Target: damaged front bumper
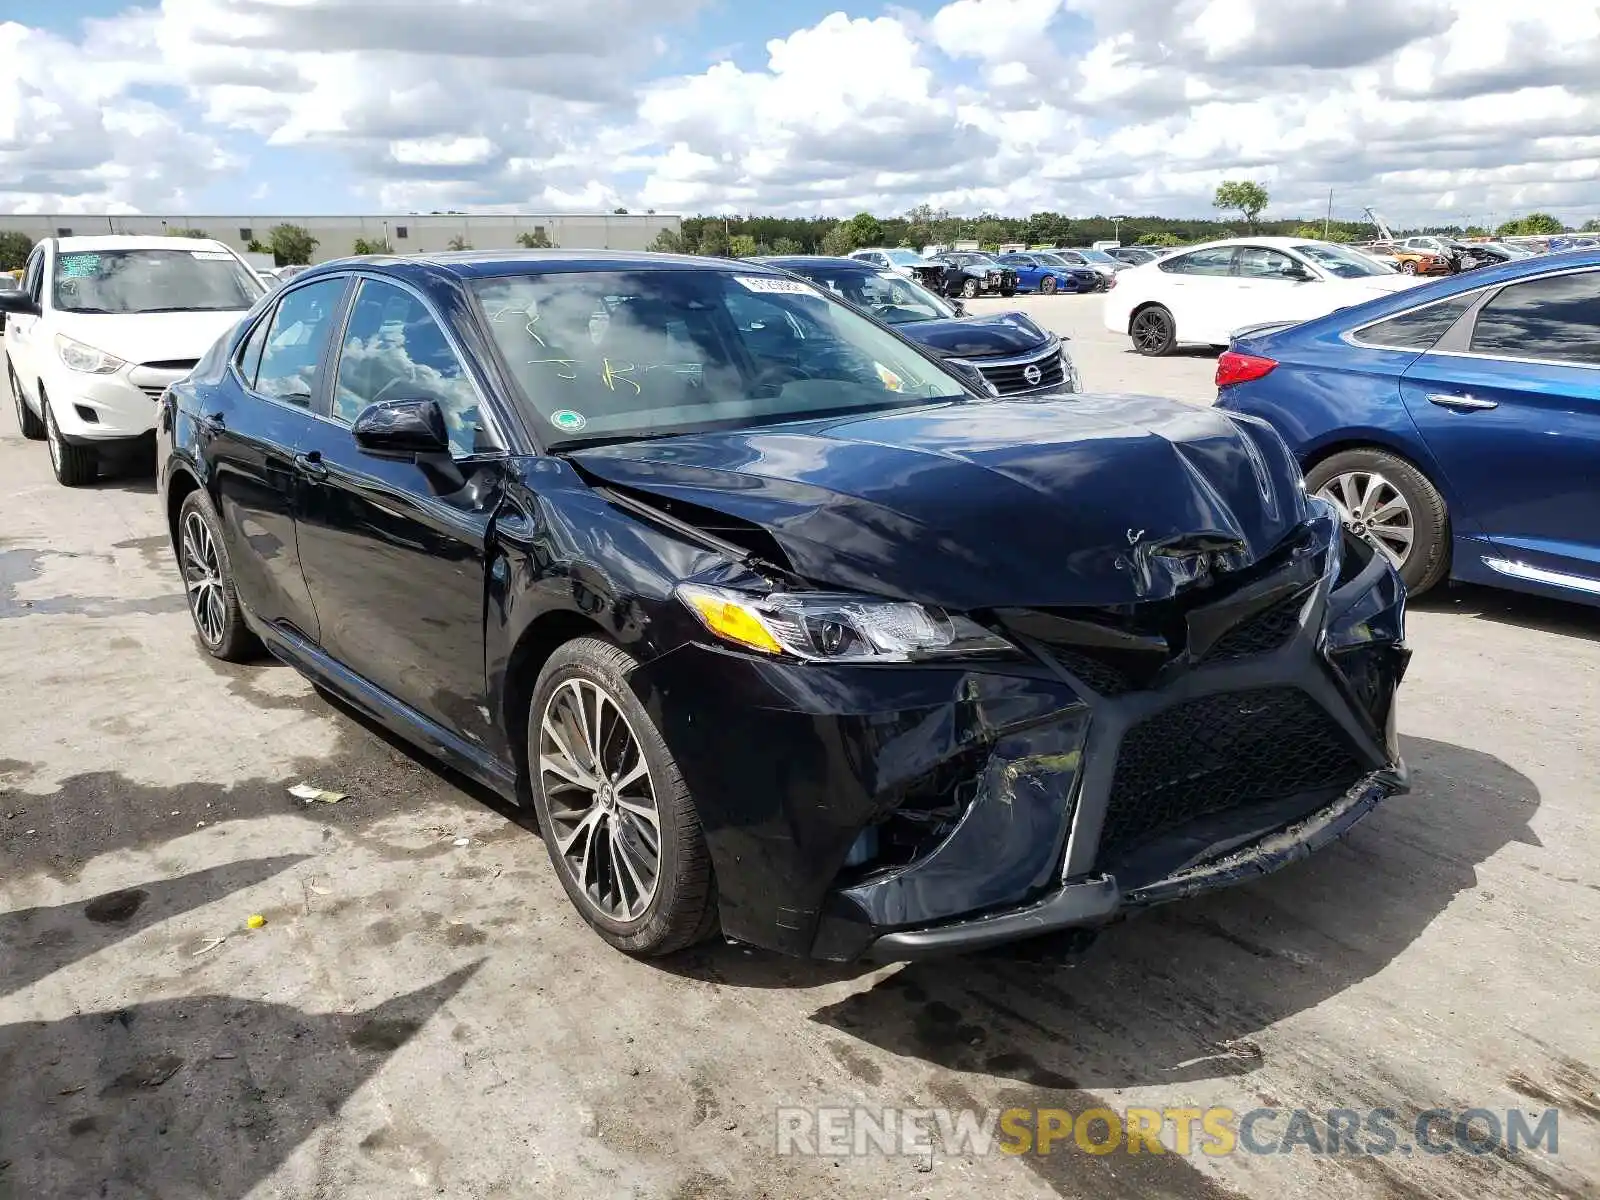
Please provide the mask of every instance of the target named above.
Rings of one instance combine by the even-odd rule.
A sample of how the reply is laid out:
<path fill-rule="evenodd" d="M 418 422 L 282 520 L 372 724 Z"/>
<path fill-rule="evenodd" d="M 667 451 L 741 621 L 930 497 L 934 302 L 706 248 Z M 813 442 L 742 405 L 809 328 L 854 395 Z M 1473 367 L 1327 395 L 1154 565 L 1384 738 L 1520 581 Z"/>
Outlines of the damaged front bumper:
<path fill-rule="evenodd" d="M 1394 725 L 1394 695 L 1405 669 L 1403 586 L 1386 560 L 1323 513 L 1280 561 L 1163 611 L 1168 635 L 1088 628 L 1078 613 L 995 618 L 1028 653 L 1014 661 L 839 666 L 768 659 L 694 643 L 642 666 L 632 683 L 671 748 L 695 802 L 714 864 L 723 932 L 737 940 L 796 955 L 838 960 L 917 958 L 1109 923 L 1123 913 L 1269 873 L 1340 835 L 1386 797 L 1406 789 Z"/>

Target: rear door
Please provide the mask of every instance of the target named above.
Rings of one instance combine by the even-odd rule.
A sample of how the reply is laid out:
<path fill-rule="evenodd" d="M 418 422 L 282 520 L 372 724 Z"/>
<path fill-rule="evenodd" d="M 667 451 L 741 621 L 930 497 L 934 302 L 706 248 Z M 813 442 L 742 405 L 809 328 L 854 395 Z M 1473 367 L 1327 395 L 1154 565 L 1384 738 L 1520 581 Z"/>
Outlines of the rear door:
<path fill-rule="evenodd" d="M 1515 281 L 1486 293 L 1474 311 L 1405 372 L 1401 386 L 1405 405 L 1459 497 L 1505 558 L 1497 569 L 1538 581 L 1540 573 L 1554 573 L 1581 581 L 1600 592 L 1600 268 L 1587 267 Z"/>
<path fill-rule="evenodd" d="M 388 279 L 363 277 L 343 330 L 326 409 L 300 459 L 305 501 L 297 531 L 305 575 L 320 619 L 322 648 L 341 664 L 428 718 L 479 744 L 493 746 L 486 701 L 484 633 L 489 529 L 503 491 L 504 442 L 484 400 L 485 388 L 423 295 Z M 452 443 L 450 455 L 391 458 L 368 453 L 357 446 L 349 427 L 361 411 L 376 401 L 433 398 L 444 412 Z"/>
<path fill-rule="evenodd" d="M 257 319 L 230 363 L 231 387 L 214 389 L 207 398 L 216 408 L 198 415 L 206 443 L 204 458 L 213 466 L 207 486 L 220 515 L 239 594 L 258 620 L 287 628 L 313 643 L 318 635 L 318 620 L 301 569 L 296 526 L 297 481 L 293 460 L 319 423 L 312 409 L 313 397 L 329 361 L 329 346 L 350 280 L 336 275 L 289 289 Z"/>

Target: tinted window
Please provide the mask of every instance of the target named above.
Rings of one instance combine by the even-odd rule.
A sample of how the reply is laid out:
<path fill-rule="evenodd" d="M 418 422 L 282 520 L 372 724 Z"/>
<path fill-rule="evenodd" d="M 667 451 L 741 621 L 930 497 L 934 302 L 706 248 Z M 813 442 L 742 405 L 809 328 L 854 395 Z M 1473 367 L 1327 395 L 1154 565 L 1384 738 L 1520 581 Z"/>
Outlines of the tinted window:
<path fill-rule="evenodd" d="M 722 425 L 749 425 L 832 413 L 881 410 L 968 395 L 959 381 L 898 337 L 808 284 L 754 271 L 749 275 L 700 268 L 632 273 L 574 272 L 481 279 L 472 283 L 506 366 L 548 439 L 557 443 L 599 437 L 629 438 Z"/>
<path fill-rule="evenodd" d="M 335 318 L 346 281 L 341 278 L 318 281 L 285 294 L 272 319 L 254 386 L 255 390 L 278 399 L 303 406 L 310 406 L 317 370 Z"/>
<path fill-rule="evenodd" d="M 1196 251 L 1169 259 L 1161 264 L 1161 269 L 1166 272 L 1208 276 L 1225 276 L 1230 275 L 1236 247 L 1229 246 Z"/>
<path fill-rule="evenodd" d="M 1600 270 L 1549 277 L 1508 285 L 1478 312 L 1470 346 L 1473 351 L 1511 357 L 1548 359 L 1600 367 Z"/>
<path fill-rule="evenodd" d="M 1363 328 L 1355 334 L 1355 339 L 1362 344 L 1388 348 L 1422 351 L 1428 350 L 1444 335 L 1475 300 L 1475 295 L 1453 297 Z"/>
<path fill-rule="evenodd" d="M 255 387 L 256 377 L 271 321 L 271 317 L 264 317 L 253 329 L 245 344 L 241 348 L 237 362 L 238 369 L 247 386 Z"/>
<path fill-rule="evenodd" d="M 1264 247 L 1247 246 L 1239 248 L 1237 260 L 1237 275 L 1253 278 L 1286 279 L 1301 273 L 1302 267 L 1286 254 Z"/>
<path fill-rule="evenodd" d="M 453 453 L 459 456 L 496 450 L 498 446 L 479 409 L 476 389 L 440 325 L 421 301 L 403 289 L 375 280 L 363 280 L 345 331 L 332 406 L 332 416 L 349 424 L 369 404 L 400 399 L 435 399 L 444 415 Z"/>

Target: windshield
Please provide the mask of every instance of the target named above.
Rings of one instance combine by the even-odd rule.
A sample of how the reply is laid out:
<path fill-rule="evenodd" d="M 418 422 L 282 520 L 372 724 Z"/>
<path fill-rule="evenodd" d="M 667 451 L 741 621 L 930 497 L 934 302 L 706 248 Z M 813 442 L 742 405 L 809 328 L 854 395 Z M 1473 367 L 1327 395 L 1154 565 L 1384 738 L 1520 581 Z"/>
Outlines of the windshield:
<path fill-rule="evenodd" d="M 1037 262 L 1043 265 L 1055 267 L 1069 267 L 1073 265 L 1056 254 L 1036 252 L 1030 256 Z"/>
<path fill-rule="evenodd" d="M 506 365 L 551 445 L 652 437 L 716 427 L 770 423 L 970 398 L 960 381 L 897 337 L 799 279 L 698 269 L 628 273 L 562 272 L 475 280 L 472 286 Z"/>
<path fill-rule="evenodd" d="M 224 250 L 138 249 L 61 253 L 55 261 L 53 307 L 66 312 L 124 314 L 189 311 L 241 311 L 249 309 L 265 290 L 263 283 L 239 260 Z"/>
<path fill-rule="evenodd" d="M 892 264 L 900 266 L 910 266 L 924 264 L 927 260 L 921 255 L 910 249 L 890 249 L 883 252 Z"/>
<path fill-rule="evenodd" d="M 1088 261 L 1117 265 L 1117 260 L 1102 251 L 1090 249 L 1076 251 Z"/>
<path fill-rule="evenodd" d="M 1329 243 L 1296 244 L 1293 250 L 1315 262 L 1325 270 L 1339 278 L 1355 278 L 1371 276 L 1382 276 L 1394 274 L 1394 269 L 1386 264 L 1355 251 Z"/>
<path fill-rule="evenodd" d="M 1000 264 L 991 256 L 985 253 L 967 252 L 961 252 L 956 261 L 966 266 L 991 267 L 999 268 Z"/>
<path fill-rule="evenodd" d="M 918 284 L 887 270 L 870 270 L 808 266 L 790 269 L 852 303 L 869 311 L 885 323 L 897 325 L 920 321 L 956 318 L 958 314 L 949 304 Z"/>

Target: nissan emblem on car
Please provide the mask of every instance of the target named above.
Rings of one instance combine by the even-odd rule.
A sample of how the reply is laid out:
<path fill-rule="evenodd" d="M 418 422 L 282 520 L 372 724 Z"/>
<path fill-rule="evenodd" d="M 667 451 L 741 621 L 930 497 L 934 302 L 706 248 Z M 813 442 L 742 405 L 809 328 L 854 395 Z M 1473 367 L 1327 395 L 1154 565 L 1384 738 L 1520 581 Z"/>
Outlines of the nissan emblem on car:
<path fill-rule="evenodd" d="M 1027 383 L 1031 386 L 1036 386 L 1041 382 L 1042 376 L 1042 372 L 1040 368 L 1037 364 L 1030 364 L 1024 369 L 1023 376 Z"/>

